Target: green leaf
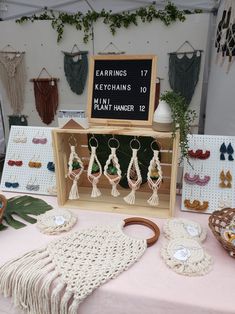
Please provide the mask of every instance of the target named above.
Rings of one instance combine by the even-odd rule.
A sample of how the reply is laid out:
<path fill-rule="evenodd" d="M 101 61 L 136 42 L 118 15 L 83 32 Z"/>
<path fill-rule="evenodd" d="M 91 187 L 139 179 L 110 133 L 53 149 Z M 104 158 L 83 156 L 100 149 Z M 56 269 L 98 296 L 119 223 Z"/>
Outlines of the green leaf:
<path fill-rule="evenodd" d="M 8 199 L 6 208 L 3 215 L 3 220 L 10 226 L 16 229 L 18 229 L 26 226 L 27 225 L 15 219 L 12 215 L 17 216 L 26 221 L 30 223 L 36 223 L 36 219 L 30 216 L 30 215 L 34 215 L 36 216 L 42 214 L 51 209 L 52 209 L 52 206 L 48 204 L 44 201 L 41 199 L 25 195 L 26 196 L 19 196 Z M 0 231 L 6 229 L 6 225 L 0 224 Z"/>

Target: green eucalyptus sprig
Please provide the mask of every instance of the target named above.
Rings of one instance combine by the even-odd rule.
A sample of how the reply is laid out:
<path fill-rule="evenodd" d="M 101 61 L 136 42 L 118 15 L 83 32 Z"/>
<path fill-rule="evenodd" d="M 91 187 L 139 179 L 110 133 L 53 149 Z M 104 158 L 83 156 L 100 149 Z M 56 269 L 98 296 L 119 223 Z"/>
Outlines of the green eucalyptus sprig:
<path fill-rule="evenodd" d="M 90 10 L 86 13 L 78 12 L 74 14 L 62 13 L 63 12 L 57 13 L 45 10 L 41 15 L 24 16 L 16 20 L 16 23 L 22 24 L 29 21 L 33 22 L 36 20 L 51 20 L 52 28 L 57 31 L 57 43 L 63 38 L 65 24 L 75 27 L 77 30 L 85 32 L 83 39 L 86 44 L 93 36 L 93 25 L 100 19 L 108 26 L 112 34 L 115 35 L 118 29 L 123 28 L 127 28 L 132 25 L 138 26 L 138 21 L 140 20 L 144 23 L 149 23 L 156 19 L 160 20 L 167 26 L 178 20 L 183 22 L 186 19 L 184 11 L 180 11 L 175 5 L 170 2 L 168 2 L 164 9 L 158 10 L 152 5 L 148 7 L 143 7 L 133 12 L 128 11 L 120 13 L 113 13 L 104 9 L 101 12 L 91 11 Z"/>
<path fill-rule="evenodd" d="M 193 122 L 197 116 L 195 110 L 193 110 L 189 109 L 186 103 L 185 99 L 180 93 L 176 93 L 173 91 L 166 91 L 161 95 L 160 99 L 164 101 L 170 106 L 172 115 L 173 123 L 173 138 L 178 130 L 179 131 L 180 137 L 181 161 L 184 157 L 188 158 L 188 150 L 189 148 L 187 135 L 191 133 L 191 127 Z"/>

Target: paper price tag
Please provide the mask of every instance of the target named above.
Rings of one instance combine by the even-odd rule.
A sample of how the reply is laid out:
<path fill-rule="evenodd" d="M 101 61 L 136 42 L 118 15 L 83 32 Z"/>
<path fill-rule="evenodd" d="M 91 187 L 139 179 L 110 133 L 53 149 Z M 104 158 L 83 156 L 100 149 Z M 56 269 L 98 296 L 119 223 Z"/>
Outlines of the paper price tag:
<path fill-rule="evenodd" d="M 191 235 L 190 236 L 196 237 L 197 236 L 199 236 L 199 232 L 198 228 L 192 225 L 187 225 L 186 228 L 187 232 Z"/>
<path fill-rule="evenodd" d="M 188 248 L 183 247 L 181 248 L 180 248 L 177 250 L 176 251 L 173 256 L 174 256 L 175 259 L 182 261 L 186 261 L 191 255 L 190 250 L 186 249 Z"/>
<path fill-rule="evenodd" d="M 56 225 L 63 225 L 65 222 L 65 218 L 62 216 L 55 216 L 54 220 Z"/>

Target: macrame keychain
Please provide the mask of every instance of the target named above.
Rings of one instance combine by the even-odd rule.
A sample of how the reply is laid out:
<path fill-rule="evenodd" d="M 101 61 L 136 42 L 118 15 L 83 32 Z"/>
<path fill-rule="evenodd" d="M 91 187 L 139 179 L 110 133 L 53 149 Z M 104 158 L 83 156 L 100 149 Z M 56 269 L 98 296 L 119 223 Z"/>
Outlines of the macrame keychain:
<path fill-rule="evenodd" d="M 158 206 L 159 204 L 159 199 L 158 194 L 157 192 L 161 184 L 162 180 L 162 172 L 159 157 L 159 150 L 154 149 L 152 144 L 156 143 L 154 141 L 151 143 L 151 147 L 153 151 L 153 157 L 150 162 L 148 169 L 147 178 L 149 187 L 153 190 L 153 192 L 151 196 L 147 201 L 148 202 L 150 206 Z"/>
<path fill-rule="evenodd" d="M 148 247 L 154 244 L 158 239 L 160 231 L 157 225 L 151 221 L 140 217 L 132 217 L 113 225 L 94 226 L 77 232 L 71 233 L 48 244 L 43 248 L 37 249 L 27 253 L 22 256 L 8 262 L 4 265 L 0 267 L 0 292 L 6 297 L 12 297 L 14 304 L 20 308 L 24 313 L 65 314 L 77 314 L 80 305 L 92 292 L 103 284 L 116 277 L 129 268 L 142 257 Z M 137 239 L 126 234 L 123 229 L 127 226 L 132 224 L 143 225 L 151 229 L 155 233 L 150 239 Z"/>
<path fill-rule="evenodd" d="M 117 157 L 116 152 L 119 147 L 119 141 L 113 137 L 109 139 L 108 143 L 109 149 L 110 147 L 111 152 L 105 165 L 104 170 L 104 174 L 107 178 L 112 186 L 111 195 L 115 197 L 119 196 L 120 194 L 118 190 L 117 191 L 117 186 L 121 179 L 121 171 L 119 161 Z M 112 147 L 111 145 L 115 145 L 116 143 L 116 147 L 114 146 Z"/>
<path fill-rule="evenodd" d="M 96 150 L 98 146 L 98 142 L 96 138 L 93 136 L 92 136 L 89 141 L 90 146 L 91 150 L 91 154 L 89 163 L 88 167 L 87 176 L 92 185 L 92 190 L 91 197 L 95 198 L 96 197 L 100 196 L 101 194 L 100 190 L 97 187 L 97 185 L 102 174 L 102 167 L 98 159 L 96 154 Z M 96 141 L 95 142 L 95 146 L 92 146 L 92 140 Z"/>
<path fill-rule="evenodd" d="M 68 176 L 73 182 L 70 192 L 69 197 L 70 200 L 79 199 L 79 196 L 77 184 L 80 177 L 84 169 L 83 163 L 82 161 L 77 154 L 75 150 L 77 143 L 75 138 L 74 136 L 69 138 L 69 145 L 70 143 L 71 152 L 69 158 L 68 166 L 69 166 Z M 73 138 L 74 142 L 74 144 L 73 146 L 70 142 Z"/>
<path fill-rule="evenodd" d="M 138 190 L 142 182 L 142 178 L 139 166 L 138 161 L 137 153 L 140 148 L 140 142 L 136 139 L 132 139 L 130 143 L 130 147 L 132 151 L 132 157 L 129 164 L 127 172 L 127 178 L 128 184 L 131 190 L 131 192 L 125 197 L 124 198 L 125 202 L 132 205 L 135 203 L 135 194 L 136 190 Z M 134 148 L 134 143 L 137 143 L 138 148 Z"/>

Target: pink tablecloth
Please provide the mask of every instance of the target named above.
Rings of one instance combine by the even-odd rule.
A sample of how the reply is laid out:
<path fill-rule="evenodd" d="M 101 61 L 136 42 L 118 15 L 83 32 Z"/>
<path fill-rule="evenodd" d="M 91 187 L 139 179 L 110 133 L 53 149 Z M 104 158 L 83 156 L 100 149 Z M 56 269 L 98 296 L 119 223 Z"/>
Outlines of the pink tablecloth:
<path fill-rule="evenodd" d="M 160 256 L 160 249 L 165 240 L 163 233 L 156 244 L 148 249 L 141 259 L 127 271 L 123 273 L 115 279 L 110 281 L 99 288 L 80 305 L 79 314 L 167 314 L 171 313 L 178 314 L 235 314 L 235 304 L 234 300 L 235 292 L 234 278 L 235 274 L 235 260 L 230 257 L 215 239 L 207 226 L 208 220 L 208 215 L 188 213 L 182 213 L 177 209 L 176 216 L 191 219 L 198 222 L 207 229 L 208 233 L 207 239 L 203 245 L 209 254 L 213 257 L 214 261 L 213 270 L 207 275 L 200 277 L 189 277 L 178 275 L 168 268 Z M 20 230 L 13 230 L 12 228 L 0 233 L 1 241 L 0 266 L 11 258 L 14 258 L 30 250 L 43 246 L 50 241 L 59 236 L 49 236 L 41 234 L 34 225 L 30 225 Z M 80 210 L 73 210 L 78 215 L 78 221 L 75 227 L 70 232 L 98 224 L 108 224 L 118 222 L 128 216 L 124 215 Z M 20 313 L 13 305 L 10 299 L 6 299 L 0 296 L 0 314 L 16 314 Z M 150 236 L 151 231 L 139 226 L 131 226 L 126 229 L 129 235 L 136 236 L 137 232 L 141 237 Z M 56 197 L 41 197 L 56 208 L 57 206 Z M 151 219 L 158 224 L 161 230 L 165 220 L 161 219 Z M 13 194 L 8 193 L 4 193 L 8 198 L 13 196 Z"/>

